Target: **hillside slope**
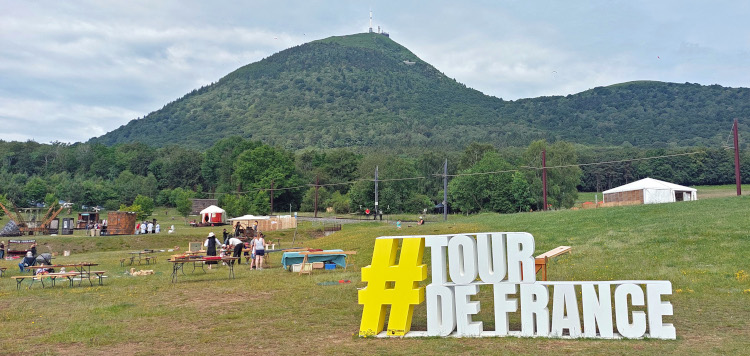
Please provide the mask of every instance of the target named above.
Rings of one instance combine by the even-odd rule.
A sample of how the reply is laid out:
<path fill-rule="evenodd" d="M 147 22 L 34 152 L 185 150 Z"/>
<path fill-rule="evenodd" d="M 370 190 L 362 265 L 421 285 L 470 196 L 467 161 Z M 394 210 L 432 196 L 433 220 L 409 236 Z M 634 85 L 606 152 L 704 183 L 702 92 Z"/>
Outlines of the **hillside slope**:
<path fill-rule="evenodd" d="M 447 147 L 457 149 L 473 141 L 489 142 L 499 146 L 523 146 L 536 138 L 563 139 L 585 144 L 618 145 L 626 142 L 640 146 L 689 145 L 713 145 L 725 138 L 735 115 L 750 112 L 750 90 L 696 85 L 653 82 L 635 82 L 594 89 L 575 95 L 526 99 L 511 102 L 485 95 L 447 77 L 404 47 L 382 35 L 365 33 L 324 39 L 294 47 L 238 69 L 211 85 L 196 90 L 152 113 L 91 141 L 107 144 L 138 141 L 157 146 L 176 144 L 205 149 L 218 139 L 232 135 L 238 135 L 293 149 L 308 147 L 351 147 L 363 149 L 389 147 Z"/>

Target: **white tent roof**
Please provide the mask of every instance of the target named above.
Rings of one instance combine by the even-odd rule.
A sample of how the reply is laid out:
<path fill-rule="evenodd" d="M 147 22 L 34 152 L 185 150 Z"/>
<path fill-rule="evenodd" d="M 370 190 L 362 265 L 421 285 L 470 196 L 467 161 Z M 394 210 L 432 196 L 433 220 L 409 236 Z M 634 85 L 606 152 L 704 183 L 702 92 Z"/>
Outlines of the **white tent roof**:
<path fill-rule="evenodd" d="M 605 194 L 621 192 L 638 190 L 647 189 L 664 189 L 695 192 L 697 191 L 696 189 L 671 183 L 655 179 L 649 178 L 645 178 L 640 180 L 623 185 L 603 192 Z"/>
<path fill-rule="evenodd" d="M 211 205 L 201 211 L 200 213 L 201 215 L 205 214 L 216 213 L 225 213 L 225 210 L 222 209 L 214 205 Z"/>
<path fill-rule="evenodd" d="M 244 216 L 228 219 L 228 221 L 237 221 L 256 220 L 267 220 L 271 218 L 268 216 L 260 216 L 248 215 L 244 215 Z"/>

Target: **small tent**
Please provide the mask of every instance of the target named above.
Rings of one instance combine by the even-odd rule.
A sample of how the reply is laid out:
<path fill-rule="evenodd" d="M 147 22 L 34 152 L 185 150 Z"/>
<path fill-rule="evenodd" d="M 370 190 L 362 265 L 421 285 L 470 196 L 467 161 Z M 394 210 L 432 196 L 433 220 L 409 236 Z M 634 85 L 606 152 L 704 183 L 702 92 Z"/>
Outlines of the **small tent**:
<path fill-rule="evenodd" d="M 201 219 L 201 223 L 208 224 L 221 224 L 226 222 L 226 211 L 214 205 L 211 205 L 200 211 Z"/>
<path fill-rule="evenodd" d="M 650 178 L 646 178 L 617 187 L 603 192 L 603 204 L 613 203 L 628 204 L 647 204 L 664 203 L 680 201 L 688 201 L 697 200 L 697 190 L 693 188 L 683 186 Z"/>

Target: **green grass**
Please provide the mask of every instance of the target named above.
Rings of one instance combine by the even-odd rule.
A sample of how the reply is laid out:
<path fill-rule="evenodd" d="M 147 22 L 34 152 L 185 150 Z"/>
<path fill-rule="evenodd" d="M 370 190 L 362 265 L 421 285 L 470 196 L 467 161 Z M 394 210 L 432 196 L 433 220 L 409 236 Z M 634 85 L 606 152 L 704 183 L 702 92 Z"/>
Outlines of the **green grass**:
<path fill-rule="evenodd" d="M 413 339 L 377 340 L 356 338 L 362 309 L 357 303 L 357 287 L 363 287 L 358 269 L 315 272 L 312 276 L 301 276 L 274 268 L 254 272 L 241 265 L 234 280 L 227 279 L 225 268 L 181 276 L 178 283 L 170 284 L 169 253 L 160 253 L 157 266 L 134 266 L 157 271 L 153 276 L 129 277 L 118 263 L 129 251 L 145 248 L 186 248 L 188 241 L 200 241 L 209 231 L 220 232 L 220 228 L 178 228 L 177 234 L 115 237 L 38 237 L 52 252 L 73 249 L 73 256 L 57 258 L 56 263 L 90 261 L 100 263 L 99 269 L 109 271 L 104 286 L 44 289 L 16 290 L 14 281 L 4 276 L 0 281 L 0 346 L 4 354 L 38 353 L 43 354 L 213 354 L 224 347 L 243 354 L 255 349 L 271 354 L 297 354 L 301 351 L 314 354 L 543 354 L 551 352 L 586 354 L 744 354 L 750 335 L 750 268 L 746 260 L 750 252 L 750 197 L 728 197 L 680 203 L 501 215 L 450 216 L 448 222 L 406 227 L 399 231 L 390 224 L 370 222 L 343 226 L 343 230 L 325 238 L 312 239 L 308 222 L 298 228 L 297 245 L 357 250 L 357 267 L 369 264 L 376 236 L 399 234 L 407 235 L 490 231 L 528 231 L 535 236 L 538 254 L 560 245 L 571 245 L 574 253 L 553 259 L 549 267 L 550 280 L 613 280 L 636 279 L 671 280 L 674 294 L 666 298 L 674 305 L 674 316 L 665 319 L 676 326 L 677 341 L 640 340 L 565 340 L 505 338 L 501 339 Z M 484 321 L 486 330 L 492 327 L 491 293 L 484 287 L 478 296 L 483 310 L 475 319 Z M 415 308 L 413 329 L 426 328 L 425 305 Z M 270 233 L 288 247 L 294 231 Z M 320 286 L 316 283 L 342 279 L 352 280 L 352 284 Z M 13 261 L 0 261 L 14 275 L 19 274 Z M 272 266 L 279 266 L 280 255 L 271 255 Z M 518 320 L 511 320 L 511 328 L 518 329 Z M 243 338 L 243 343 L 234 343 L 236 335 Z"/>

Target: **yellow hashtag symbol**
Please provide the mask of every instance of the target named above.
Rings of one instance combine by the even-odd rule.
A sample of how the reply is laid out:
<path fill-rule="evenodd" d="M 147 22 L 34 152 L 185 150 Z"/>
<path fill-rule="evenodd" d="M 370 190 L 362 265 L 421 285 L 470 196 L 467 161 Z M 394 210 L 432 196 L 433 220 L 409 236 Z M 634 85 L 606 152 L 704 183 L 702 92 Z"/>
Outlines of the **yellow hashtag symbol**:
<path fill-rule="evenodd" d="M 390 314 L 388 322 L 388 336 L 403 336 L 410 330 L 413 311 L 414 306 L 422 303 L 426 297 L 424 287 L 418 287 L 419 282 L 424 281 L 427 277 L 427 270 L 422 260 L 425 243 L 424 238 L 407 238 L 402 240 L 401 252 L 398 265 L 395 264 L 398 251 L 398 245 L 399 239 L 376 239 L 371 265 L 366 267 L 362 268 L 362 280 L 368 283 L 367 287 L 358 292 L 359 303 L 364 305 L 359 336 L 375 336 L 383 330 L 387 304 L 391 306 Z"/>

